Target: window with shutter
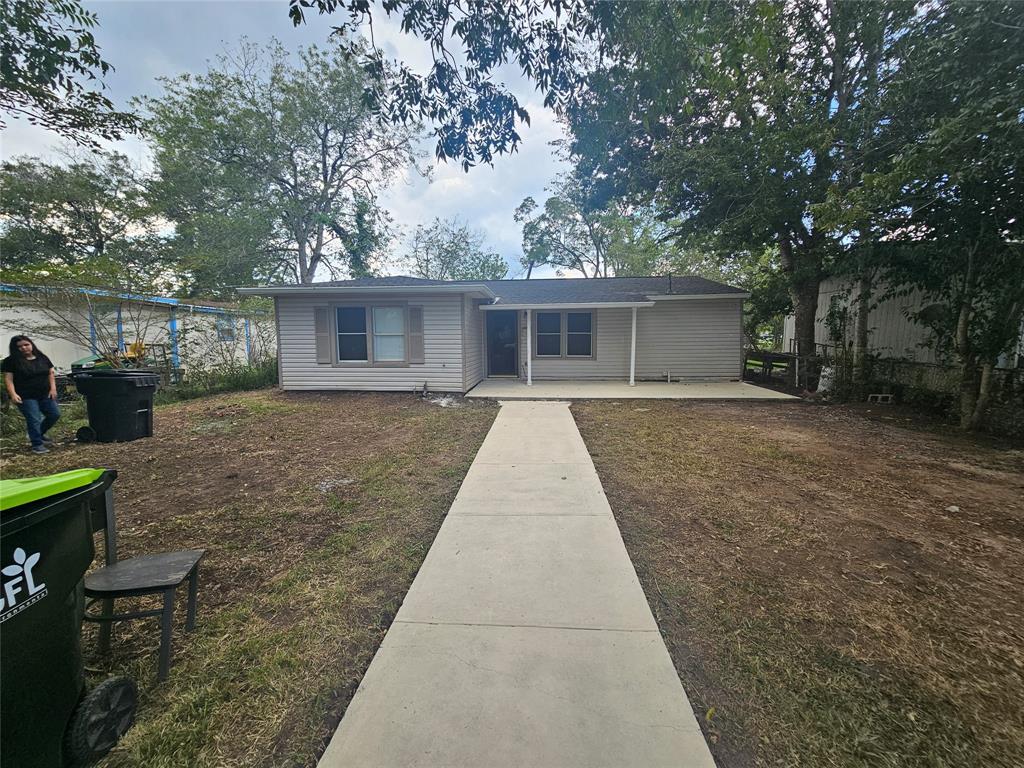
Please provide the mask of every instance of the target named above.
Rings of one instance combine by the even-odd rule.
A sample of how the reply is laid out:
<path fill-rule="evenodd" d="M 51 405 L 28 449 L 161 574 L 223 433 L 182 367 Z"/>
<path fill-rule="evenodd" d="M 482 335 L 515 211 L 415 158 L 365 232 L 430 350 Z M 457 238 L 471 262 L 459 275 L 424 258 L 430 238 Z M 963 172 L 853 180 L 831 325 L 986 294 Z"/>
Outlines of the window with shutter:
<path fill-rule="evenodd" d="M 314 307 L 314 325 L 316 360 L 317 364 L 331 364 L 333 361 L 331 345 L 330 320 L 329 307 Z"/>

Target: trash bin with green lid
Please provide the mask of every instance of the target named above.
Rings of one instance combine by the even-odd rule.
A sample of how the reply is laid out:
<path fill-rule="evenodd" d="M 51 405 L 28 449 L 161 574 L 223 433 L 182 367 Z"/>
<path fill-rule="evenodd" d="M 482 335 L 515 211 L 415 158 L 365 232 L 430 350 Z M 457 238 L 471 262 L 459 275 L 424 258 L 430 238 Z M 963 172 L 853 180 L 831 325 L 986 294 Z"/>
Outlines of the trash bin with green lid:
<path fill-rule="evenodd" d="M 93 369 L 72 374 L 77 389 L 86 399 L 89 426 L 81 428 L 77 434 L 81 441 L 119 442 L 152 436 L 154 397 L 160 376 L 150 372 L 119 369 Z"/>
<path fill-rule="evenodd" d="M 133 723 L 136 697 L 135 685 L 124 677 L 107 680 L 86 694 L 80 640 L 83 606 L 83 578 L 95 554 L 90 516 L 94 508 L 101 509 L 116 472 L 99 469 L 84 469 L 43 477 L 0 481 L 0 677 L 0 765 L 38 768 L 85 765 L 103 756 Z"/>

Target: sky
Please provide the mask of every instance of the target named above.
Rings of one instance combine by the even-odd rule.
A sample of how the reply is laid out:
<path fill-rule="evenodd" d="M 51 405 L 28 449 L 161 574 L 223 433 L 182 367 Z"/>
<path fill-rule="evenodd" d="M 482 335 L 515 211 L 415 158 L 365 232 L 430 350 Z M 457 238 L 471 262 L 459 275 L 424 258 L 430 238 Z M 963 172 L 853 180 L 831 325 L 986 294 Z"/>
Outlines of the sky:
<path fill-rule="evenodd" d="M 276 37 L 289 51 L 312 44 L 330 46 L 331 17 L 308 16 L 306 26 L 294 27 L 288 17 L 288 0 L 223 0 L 214 2 L 169 0 L 86 0 L 85 7 L 99 15 L 99 28 L 94 31 L 103 56 L 116 69 L 105 78 L 108 96 L 121 108 L 134 96 L 160 94 L 159 77 L 204 72 L 210 60 L 243 37 L 260 44 Z M 532 196 L 540 202 L 546 199 L 545 188 L 557 175 L 561 167 L 550 144 L 564 135 L 552 112 L 543 106 L 540 95 L 516 70 L 503 70 L 498 77 L 513 90 L 530 113 L 531 125 L 519 127 L 522 142 L 517 153 L 496 157 L 493 166 L 479 166 L 465 173 L 457 163 L 436 164 L 429 182 L 413 172 L 396 182 L 382 195 L 381 204 L 390 211 L 395 221 L 406 233 L 437 218 L 456 217 L 484 233 L 487 243 L 510 263 L 510 276 L 518 276 L 522 231 L 513 219 L 514 210 L 525 197 Z M 59 136 L 23 121 L 10 120 L 0 139 L 0 157 L 6 159 L 26 153 L 56 160 L 64 143 Z M 401 34 L 396 23 L 375 20 L 375 39 L 389 54 L 424 70 L 430 60 L 420 41 Z M 148 149 L 141 139 L 135 137 L 105 145 L 122 152 L 141 164 L 148 165 Z M 428 137 L 423 147 L 427 160 L 434 163 L 434 140 Z"/>

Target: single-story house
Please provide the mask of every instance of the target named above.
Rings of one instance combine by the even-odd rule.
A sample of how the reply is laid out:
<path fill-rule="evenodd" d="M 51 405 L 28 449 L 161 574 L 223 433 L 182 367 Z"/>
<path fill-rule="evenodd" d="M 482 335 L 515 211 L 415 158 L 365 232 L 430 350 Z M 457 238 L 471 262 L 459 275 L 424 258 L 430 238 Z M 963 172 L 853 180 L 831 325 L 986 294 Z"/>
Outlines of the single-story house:
<path fill-rule="evenodd" d="M 239 293 L 274 297 L 276 311 L 280 384 L 285 390 L 370 390 L 467 392 L 485 378 L 515 377 L 529 384 L 538 380 L 732 380 L 740 378 L 742 363 L 742 303 L 749 295 L 740 289 L 697 277 L 667 277 L 453 281 L 398 277 L 368 278 L 300 285 L 242 289 Z"/>

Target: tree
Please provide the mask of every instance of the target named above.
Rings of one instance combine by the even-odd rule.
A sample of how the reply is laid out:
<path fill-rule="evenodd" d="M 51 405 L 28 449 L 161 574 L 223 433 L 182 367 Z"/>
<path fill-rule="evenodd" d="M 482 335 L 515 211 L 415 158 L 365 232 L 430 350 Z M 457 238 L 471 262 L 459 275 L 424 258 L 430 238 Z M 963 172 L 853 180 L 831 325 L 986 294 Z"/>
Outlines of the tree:
<path fill-rule="evenodd" d="M 19 157 L 0 165 L 0 186 L 4 191 L 0 203 L 0 247 L 5 269 L 32 269 L 45 271 L 47 267 L 80 265 L 91 259 L 136 259 L 141 249 L 149 250 L 155 247 L 158 226 L 146 198 L 146 178 L 124 155 L 114 152 L 70 153 L 65 164 L 48 163 L 30 156 Z"/>
<path fill-rule="evenodd" d="M 418 225 L 411 238 L 407 259 L 413 275 L 424 278 L 442 280 L 497 280 L 507 277 L 508 266 L 499 253 L 486 249 L 483 233 L 473 230 L 456 220 L 445 220 L 435 219 L 430 226 Z"/>
<path fill-rule="evenodd" d="M 509 89 L 493 80 L 497 69 L 512 63 L 544 93 L 544 106 L 557 107 L 566 103 L 579 86 L 596 28 L 587 0 L 531 0 L 472 2 L 457 0 L 388 0 L 381 9 L 386 16 L 399 18 L 401 31 L 427 42 L 433 60 L 428 73 L 417 72 L 403 62 L 391 66 L 375 42 L 368 49 L 359 43 L 365 30 L 373 38 L 374 5 L 363 0 L 290 0 L 289 14 L 294 24 L 304 24 L 306 9 L 314 9 L 320 14 L 337 14 L 341 23 L 334 31 L 344 51 L 353 55 L 373 77 L 366 82 L 368 99 L 387 121 L 402 124 L 417 120 L 435 122 L 437 159 L 458 159 L 466 169 L 479 162 L 490 163 L 494 154 L 515 151 L 520 140 L 516 122 L 529 123 L 529 115 Z M 457 53 L 451 50 L 452 45 L 461 45 Z"/>
<path fill-rule="evenodd" d="M 766 347 L 777 350 L 782 347 L 784 317 L 793 310 L 785 276 L 782 272 L 777 247 L 768 247 L 757 253 L 737 253 L 731 250 L 717 251 L 718 238 L 712 237 L 706 239 L 694 238 L 671 252 L 671 256 L 662 268 L 664 272 L 695 275 L 744 289 L 752 295 L 744 304 L 743 326 L 748 346 L 755 349 Z"/>
<path fill-rule="evenodd" d="M 857 144 L 879 126 L 878 97 L 898 69 L 899 39 L 915 9 L 910 3 L 865 4 L 803 1 L 736 2 L 668 4 L 664 3 L 631 4 L 628 14 L 617 4 L 596 7 L 604 33 L 603 62 L 588 78 L 588 91 L 568 112 L 581 172 L 614 195 L 631 195 L 650 202 L 676 223 L 677 235 L 718 239 L 721 249 L 752 255 L 774 246 L 787 281 L 795 314 L 799 353 L 814 352 L 814 320 L 820 280 L 845 250 L 841 237 L 818 222 L 812 206 L 823 201 L 835 185 L 847 191 L 861 182 Z"/>
<path fill-rule="evenodd" d="M 983 422 L 997 359 L 1018 342 L 1024 308 L 1024 132 L 1020 110 L 1024 100 L 1024 6 L 1014 2 L 973 4 L 943 3 L 919 18 L 901 41 L 907 51 L 907 75 L 891 95 L 891 115 L 872 143 L 889 151 L 862 187 L 830 200 L 829 212 L 852 233 L 863 232 L 863 221 L 875 221 L 874 239 L 859 247 L 862 261 L 878 271 L 895 293 L 919 290 L 932 300 L 912 317 L 932 330 L 939 350 L 955 357 L 960 371 L 960 425 L 971 430 Z"/>
<path fill-rule="evenodd" d="M 245 42 L 232 54 L 221 56 L 206 74 L 163 80 L 164 95 L 143 100 L 158 173 L 153 196 L 164 215 L 178 226 L 176 245 L 183 263 L 197 265 L 192 274 L 197 285 L 210 292 L 257 280 L 312 282 L 321 269 L 332 276 L 371 272 L 387 234 L 388 218 L 376 205 L 376 195 L 393 177 L 413 162 L 416 128 L 380 123 L 362 100 L 369 78 L 340 52 L 326 53 L 314 47 L 300 51 L 295 65 L 278 42 L 264 49 Z"/>
<path fill-rule="evenodd" d="M 12 116 L 22 116 L 81 145 L 96 146 L 96 135 L 108 139 L 117 139 L 137 129 L 137 119 L 133 114 L 116 110 L 108 97 L 88 86 L 113 69 L 102 57 L 92 32 L 98 23 L 97 14 L 84 10 L 79 0 L 0 0 L 0 110 Z M 7 124 L 0 117 L 0 129 Z"/>
<path fill-rule="evenodd" d="M 595 208 L 586 185 L 577 175 L 570 173 L 557 181 L 549 190 L 552 194 L 541 209 L 532 197 L 525 198 L 515 212 L 515 220 L 523 225 L 523 267 L 545 265 L 553 268 L 560 274 L 566 271 L 587 277 L 638 276 L 655 274 L 664 271 L 671 249 L 664 241 L 665 228 L 659 224 L 651 211 L 612 203 L 603 208 Z"/>

